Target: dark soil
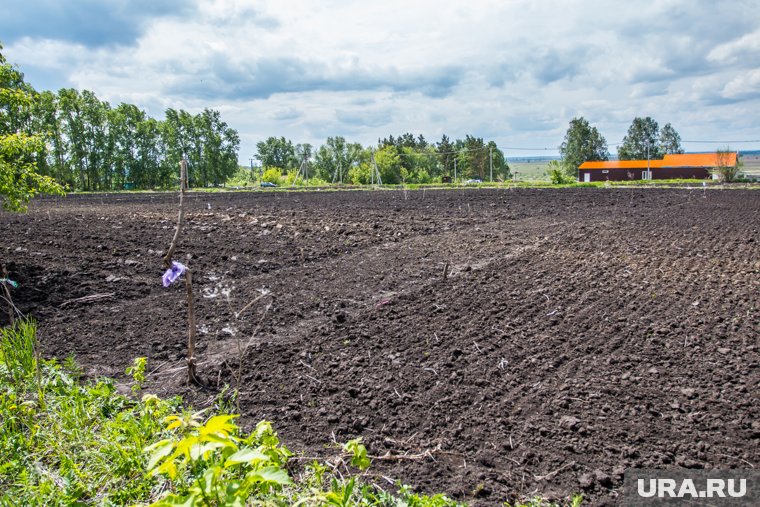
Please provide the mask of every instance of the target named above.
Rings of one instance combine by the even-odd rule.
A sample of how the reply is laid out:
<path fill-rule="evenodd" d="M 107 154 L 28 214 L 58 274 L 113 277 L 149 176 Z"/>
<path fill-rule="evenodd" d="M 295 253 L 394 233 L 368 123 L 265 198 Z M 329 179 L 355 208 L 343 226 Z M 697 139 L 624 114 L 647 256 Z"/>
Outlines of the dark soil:
<path fill-rule="evenodd" d="M 324 444 L 362 436 L 372 456 L 408 455 L 409 459 L 375 459 L 369 479 L 387 485 L 382 476 L 397 478 L 428 492 L 442 491 L 473 504 L 490 505 L 536 493 L 559 499 L 580 491 L 594 505 L 620 503 L 623 470 L 630 467 L 745 468 L 760 466 L 760 192 L 748 190 L 624 189 L 500 190 L 193 194 L 189 200 L 188 227 L 176 254 L 194 270 L 198 332 L 198 372 L 211 389 L 186 386 L 184 368 L 186 315 L 183 283 L 163 289 L 161 257 L 173 234 L 178 201 L 174 194 L 82 196 L 37 201 L 26 215 L 0 214 L 0 258 L 21 286 L 12 293 L 19 310 L 38 318 L 42 343 L 48 356 L 74 355 L 89 376 L 112 375 L 124 379 L 124 370 L 136 356 L 148 356 L 149 392 L 184 395 L 198 408 L 212 403 L 219 389 L 242 375 L 240 407 L 246 427 L 264 418 L 272 420 L 289 447 L 311 456 L 337 453 Z M 262 298 L 241 314 L 236 313 L 261 294 Z"/>

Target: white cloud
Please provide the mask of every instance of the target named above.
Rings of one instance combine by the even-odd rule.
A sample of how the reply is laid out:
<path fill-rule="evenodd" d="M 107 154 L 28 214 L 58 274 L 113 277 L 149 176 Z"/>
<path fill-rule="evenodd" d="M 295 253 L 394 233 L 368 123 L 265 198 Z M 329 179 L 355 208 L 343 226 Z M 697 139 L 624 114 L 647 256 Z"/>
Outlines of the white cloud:
<path fill-rule="evenodd" d="M 32 15 L 17 22 L 27 23 L 30 36 L 5 41 L 7 58 L 21 66 L 34 86 L 56 89 L 67 85 L 92 90 L 103 100 L 132 102 L 160 117 L 167 106 L 197 111 L 208 106 L 222 111 L 225 121 L 241 133 L 241 159 L 246 160 L 254 151 L 256 142 L 270 135 L 285 136 L 297 142 L 322 143 L 329 134 L 368 144 L 384 136 L 411 131 L 436 140 L 443 133 L 459 138 L 468 133 L 494 139 L 503 146 L 558 147 L 570 119 L 581 114 L 598 126 L 611 145 L 620 141 L 633 117 L 650 115 L 697 139 L 733 135 L 725 129 L 739 102 L 746 108 L 760 106 L 757 72 L 760 49 L 760 5 L 747 0 L 721 2 L 674 0 L 618 2 L 604 1 L 501 1 L 440 2 L 431 0 L 372 2 L 286 0 L 251 2 L 228 0 L 203 0 L 179 13 L 158 11 L 151 17 L 108 14 L 108 20 L 134 20 L 116 41 L 109 41 L 102 31 L 82 30 L 82 40 L 78 40 L 76 25 L 61 36 L 56 30 L 41 34 Z"/>
<path fill-rule="evenodd" d="M 718 46 L 711 50 L 707 56 L 708 60 L 719 63 L 728 64 L 736 63 L 742 60 L 752 62 L 756 65 L 760 62 L 760 28 L 752 33 L 746 34 L 736 39 Z"/>
<path fill-rule="evenodd" d="M 735 77 L 724 86 L 722 93 L 723 96 L 730 99 L 755 98 L 760 98 L 760 69 L 756 69 L 746 73 Z"/>

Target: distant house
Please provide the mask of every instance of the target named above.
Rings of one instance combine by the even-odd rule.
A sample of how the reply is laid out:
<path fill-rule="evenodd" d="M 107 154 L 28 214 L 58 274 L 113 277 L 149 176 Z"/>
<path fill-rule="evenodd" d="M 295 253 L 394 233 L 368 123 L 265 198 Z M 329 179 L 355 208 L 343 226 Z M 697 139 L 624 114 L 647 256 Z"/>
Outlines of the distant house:
<path fill-rule="evenodd" d="M 579 166 L 578 176 L 580 182 L 655 179 L 704 179 L 711 178 L 714 168 L 721 166 L 735 166 L 737 162 L 737 152 L 730 152 L 724 155 L 725 160 L 719 160 L 718 153 L 686 154 L 673 154 L 665 155 L 663 159 L 649 160 L 630 160 L 585 162 Z"/>

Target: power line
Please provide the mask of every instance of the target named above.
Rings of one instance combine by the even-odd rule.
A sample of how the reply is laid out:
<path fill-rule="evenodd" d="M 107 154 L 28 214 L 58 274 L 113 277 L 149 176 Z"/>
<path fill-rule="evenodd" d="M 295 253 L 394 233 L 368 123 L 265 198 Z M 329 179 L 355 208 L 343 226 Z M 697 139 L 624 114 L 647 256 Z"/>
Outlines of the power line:
<path fill-rule="evenodd" d="M 521 151 L 550 151 L 557 150 L 557 148 L 550 148 L 546 147 L 540 148 L 515 147 L 503 147 L 502 150 Z"/>
<path fill-rule="evenodd" d="M 435 151 L 434 153 L 429 153 L 425 151 L 416 151 L 412 153 L 399 152 L 398 154 L 402 156 L 408 156 L 427 155 L 436 156 L 440 155 L 459 154 L 465 152 L 473 152 L 484 151 L 490 148 L 486 146 L 482 148 L 477 148 L 471 149 L 465 148 L 456 151 L 442 152 Z M 432 145 L 427 145 L 433 148 L 435 147 Z"/>
<path fill-rule="evenodd" d="M 725 141 L 703 140 L 682 140 L 681 143 L 707 143 L 718 144 L 741 143 L 760 143 L 760 140 L 729 140 Z"/>

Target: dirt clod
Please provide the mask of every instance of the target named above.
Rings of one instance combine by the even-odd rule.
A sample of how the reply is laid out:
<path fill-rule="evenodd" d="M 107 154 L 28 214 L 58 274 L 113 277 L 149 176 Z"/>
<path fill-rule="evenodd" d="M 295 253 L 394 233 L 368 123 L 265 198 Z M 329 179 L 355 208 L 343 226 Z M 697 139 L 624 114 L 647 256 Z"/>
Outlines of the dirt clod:
<path fill-rule="evenodd" d="M 705 198 L 687 189 L 503 189 L 421 192 L 340 192 L 189 194 L 186 232 L 176 253 L 195 273 L 198 370 L 212 390 L 199 390 L 184 383 L 186 325 L 183 284 L 162 287 L 161 251 L 168 247 L 177 199 L 171 194 L 87 195 L 35 200 L 27 215 L 0 213 L 0 256 L 20 288 L 12 290 L 16 306 L 39 321 L 39 337 L 47 357 L 73 354 L 91 379 L 105 374 L 123 379 L 125 368 L 139 355 L 148 357 L 148 393 L 183 396 L 198 407 L 209 406 L 225 385 L 240 389 L 241 424 L 249 428 L 262 419 L 271 420 L 290 449 L 310 455 L 332 456 L 328 443 L 362 437 L 371 455 L 410 455 L 420 459 L 376 460 L 369 472 L 421 486 L 427 492 L 443 491 L 475 505 L 494 505 L 538 492 L 560 498 L 582 491 L 589 505 L 618 504 L 624 470 L 631 467 L 730 468 L 760 466 L 760 404 L 756 398 L 760 377 L 760 322 L 756 312 L 760 290 L 759 191 L 708 191 Z"/>

